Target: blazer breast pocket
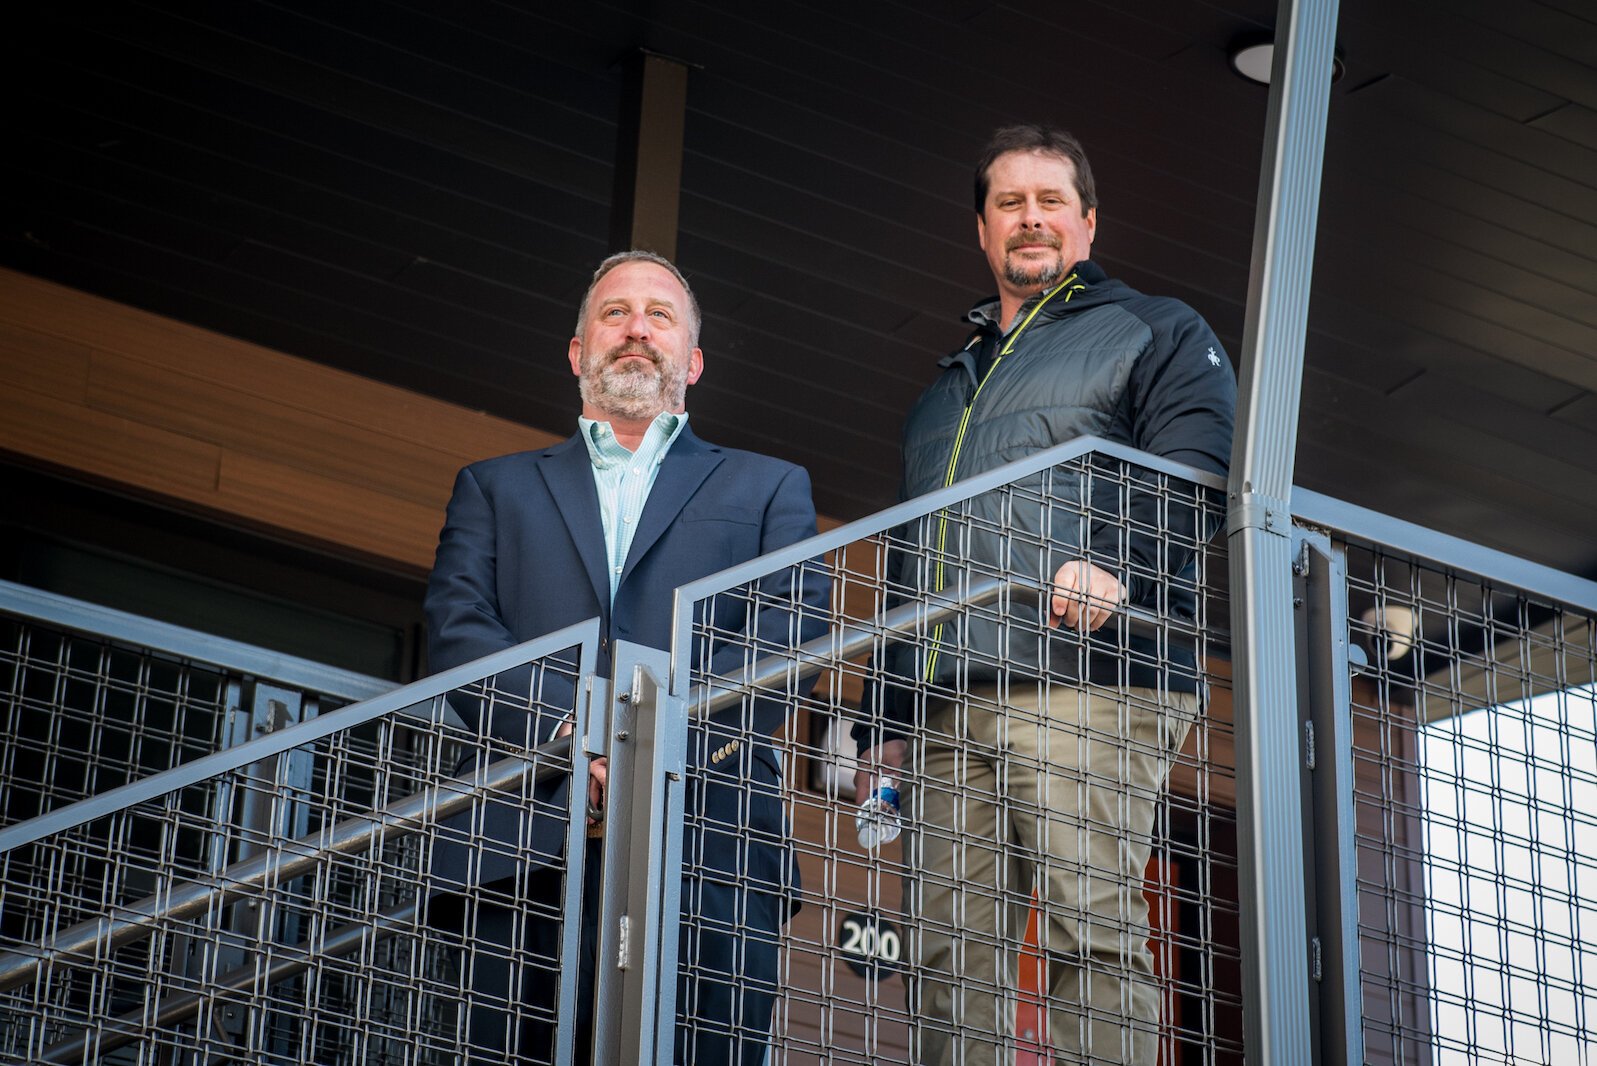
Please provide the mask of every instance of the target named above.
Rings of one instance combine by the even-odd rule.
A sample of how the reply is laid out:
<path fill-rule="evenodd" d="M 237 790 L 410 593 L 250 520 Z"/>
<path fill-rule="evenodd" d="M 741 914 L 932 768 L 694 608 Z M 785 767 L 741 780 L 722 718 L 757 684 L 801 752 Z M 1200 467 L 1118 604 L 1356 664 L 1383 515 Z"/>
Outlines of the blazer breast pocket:
<path fill-rule="evenodd" d="M 763 513 L 753 508 L 707 502 L 697 507 L 684 507 L 677 528 L 677 538 L 690 544 L 695 554 L 709 572 L 760 555 Z"/>
<path fill-rule="evenodd" d="M 680 513 L 679 520 L 683 522 L 697 522 L 704 523 L 721 522 L 739 525 L 760 526 L 763 521 L 763 509 L 748 507 L 714 501 L 703 501 L 687 504 Z"/>

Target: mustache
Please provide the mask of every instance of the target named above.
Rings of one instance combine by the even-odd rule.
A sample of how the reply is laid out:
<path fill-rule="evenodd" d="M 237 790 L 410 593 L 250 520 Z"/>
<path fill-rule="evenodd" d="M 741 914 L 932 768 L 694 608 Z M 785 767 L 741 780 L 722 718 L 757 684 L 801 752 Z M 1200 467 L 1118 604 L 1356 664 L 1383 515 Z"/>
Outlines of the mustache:
<path fill-rule="evenodd" d="M 635 356 L 647 358 L 657 367 L 663 362 L 663 355 L 659 350 L 641 341 L 629 341 L 610 350 L 604 355 L 603 365 L 607 367 L 617 362 L 623 358 Z"/>
<path fill-rule="evenodd" d="M 1007 239 L 1005 243 L 1005 251 L 1012 251 L 1026 244 L 1040 244 L 1053 249 L 1059 249 L 1062 244 L 1061 238 L 1057 234 L 1044 230 L 1018 233 Z"/>

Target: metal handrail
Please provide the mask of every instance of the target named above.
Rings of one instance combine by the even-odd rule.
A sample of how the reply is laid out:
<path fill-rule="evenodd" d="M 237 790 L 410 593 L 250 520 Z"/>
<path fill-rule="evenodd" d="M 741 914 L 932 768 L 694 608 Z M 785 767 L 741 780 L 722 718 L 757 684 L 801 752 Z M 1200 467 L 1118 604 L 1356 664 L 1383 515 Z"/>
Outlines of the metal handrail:
<path fill-rule="evenodd" d="M 567 736 L 453 779 L 322 831 L 277 846 L 203 880 L 185 883 L 66 930 L 36 948 L 0 956 L 0 992 L 14 989 L 37 977 L 41 968 L 84 953 L 95 958 L 147 936 L 165 921 L 186 919 L 301 876 L 331 855 L 357 855 L 392 837 L 404 837 L 466 809 L 496 791 L 568 775 L 572 740 Z M 533 646 L 567 648 L 597 637 L 597 619 L 431 678 L 0 831 L 0 853 L 420 702 L 534 659 Z M 787 652 L 761 658 L 738 678 L 715 677 L 692 687 L 687 696 L 689 717 L 702 720 L 759 693 L 780 689 L 869 652 L 881 639 L 925 631 L 959 612 L 1042 593 L 1037 581 L 978 577 L 944 600 L 907 603 L 863 624 L 842 625 Z M 1597 584 L 1307 491 L 1296 489 L 1291 507 L 1299 523 L 1330 527 L 1357 541 L 1381 544 L 1590 611 L 1597 611 Z M 836 548 L 1042 469 L 1097 451 L 1216 489 L 1220 479 L 1090 438 L 1064 445 L 679 588 L 679 624 L 684 604 L 746 582 L 785 565 L 800 565 Z M 420 901 L 393 908 L 290 949 L 265 969 L 245 965 L 220 976 L 212 988 L 170 996 L 155 1006 L 160 1025 L 190 1017 L 217 991 L 278 983 L 328 959 L 383 940 L 415 922 Z M 92 1045 L 100 1055 L 138 1038 L 139 1011 L 48 1048 L 45 1061 L 73 1061 Z M 1123 607 L 1115 617 L 1127 633 L 1145 637 L 1160 633 L 1199 637 L 1193 624 Z M 1227 634 L 1205 630 L 1210 649 L 1227 640 Z"/>
<path fill-rule="evenodd" d="M 536 782 L 570 773 L 558 764 L 570 758 L 570 736 L 544 743 L 524 757 L 509 757 L 318 833 L 283 843 L 202 880 L 184 883 L 61 932 L 36 950 L 0 956 L 0 991 L 8 991 L 35 979 L 43 966 L 71 955 L 100 956 L 149 935 L 162 923 L 191 917 L 304 875 L 329 856 L 360 854 L 385 839 L 410 834 L 462 811 L 494 792 L 525 787 L 529 773 Z M 0 833 L 0 852 L 306 743 L 520 664 L 530 657 L 523 644 L 381 697 L 351 707 L 71 806 Z M 1004 599 L 1036 601 L 1044 589 L 1037 580 L 985 577 L 965 580 L 963 596 L 951 589 L 947 599 L 906 603 L 863 625 L 843 625 L 788 652 L 764 657 L 738 679 L 712 678 L 688 692 L 690 718 L 703 720 L 757 693 L 801 681 L 870 650 L 880 638 L 927 630 L 959 613 Z M 1092 438 L 1084 438 L 1028 458 L 746 564 L 769 570 L 801 563 L 857 537 L 878 532 L 927 510 L 949 505 L 1012 480 L 1098 451 L 1215 489 L 1220 482 L 1215 476 Z M 318 955 L 329 958 L 395 932 L 407 918 L 400 908 L 372 925 L 351 926 L 323 942 Z M 1121 606 L 1114 615 L 1115 625 L 1131 635 L 1154 637 L 1172 630 L 1172 622 L 1138 608 Z M 160 1004 L 161 1018 L 174 1020 L 195 1014 L 205 994 L 185 993 Z M 101 1032 L 93 1037 L 100 1054 L 138 1037 L 134 1034 Z M 313 964 L 309 954 L 281 963 L 282 976 L 290 976 Z M 86 1033 L 78 1041 L 51 1049 L 51 1058 L 68 1057 L 92 1038 Z M 682 589 L 690 594 L 743 568 L 735 568 Z M 263 979 L 240 972 L 223 976 L 223 981 Z M 1195 627 L 1176 631 L 1196 638 Z"/>
<path fill-rule="evenodd" d="M 97 1061 L 110 1052 L 139 1040 L 139 1028 L 150 1023 L 160 1027 L 179 1023 L 197 1014 L 206 1000 L 222 993 L 239 991 L 250 987 L 267 988 L 308 971 L 320 958 L 339 957 L 384 941 L 415 921 L 422 911 L 418 900 L 379 912 L 374 921 L 343 926 L 322 938 L 318 949 L 274 947 L 274 954 L 264 968 L 248 962 L 222 974 L 206 990 L 177 993 L 160 1002 L 149 1019 L 141 1008 L 100 1023 L 100 1029 L 86 1030 L 77 1037 L 49 1046 L 42 1060 L 47 1063 L 83 1062 L 90 1057 Z"/>
<path fill-rule="evenodd" d="M 231 772 L 329 736 L 433 700 L 487 677 L 580 645 L 597 647 L 599 621 L 596 617 L 431 676 L 373 698 L 347 706 L 56 809 L 31 819 L 0 830 L 0 854 L 217 776 Z"/>
<path fill-rule="evenodd" d="M 756 662 L 744 679 L 733 684 L 723 677 L 709 679 L 690 689 L 688 711 L 690 718 L 705 718 L 736 705 L 741 699 L 758 691 L 774 688 L 790 677 L 799 682 L 867 651 L 879 637 L 929 628 L 966 608 L 982 607 L 1001 599 L 1035 601 L 1041 592 L 1041 583 L 1029 579 L 985 577 L 971 580 L 966 595 L 931 605 L 923 602 L 908 603 L 885 612 L 877 623 L 841 627 L 796 647 L 791 655 L 771 655 Z M 1151 639 L 1173 627 L 1171 621 L 1139 608 L 1122 606 L 1117 610 L 1113 620 L 1131 634 Z M 1196 629 L 1181 629 L 1182 635 L 1197 636 Z"/>
<path fill-rule="evenodd" d="M 8 581 L 0 581 L 0 611 L 35 621 L 200 663 L 342 699 L 367 700 L 399 687 L 396 682 L 359 673 L 88 602 Z"/>
<path fill-rule="evenodd" d="M 1147 472 L 1178 478 L 1199 488 L 1223 493 L 1226 480 L 1219 475 L 1091 435 L 1079 437 L 909 500 L 770 553 L 681 585 L 674 592 L 673 620 L 672 691 L 678 691 L 681 680 L 676 675 L 690 659 L 681 652 L 692 645 L 693 604 L 746 585 L 785 568 L 800 565 L 863 540 L 1001 488 L 1026 477 L 1094 455 L 1126 462 Z M 1154 614 L 1123 606 L 1116 614 L 1138 632 L 1138 625 L 1161 626 Z M 1017 582 L 1017 592 L 1037 593 L 1038 583 Z M 1209 636 L 1229 648 L 1229 635 L 1210 630 Z M 1139 635 L 1150 635 L 1145 626 Z"/>
<path fill-rule="evenodd" d="M 789 566 L 797 565 L 956 505 L 1024 478 L 1093 455 L 1119 460 L 1151 473 L 1175 477 L 1199 487 L 1223 494 L 1226 482 L 1222 476 L 1094 436 L 1082 436 L 934 491 L 901 502 L 872 515 L 850 522 L 773 552 L 705 576 L 676 588 L 677 632 L 681 631 L 686 605 L 735 588 Z"/>
<path fill-rule="evenodd" d="M 1597 614 L 1597 582 L 1334 498 L 1296 487 L 1291 500 L 1292 513 L 1300 522 L 1327 529 L 1359 543 L 1391 549 L 1440 566 L 1513 587 L 1590 614 Z"/>
<path fill-rule="evenodd" d="M 510 757 L 402 799 L 375 812 L 345 820 L 332 827 L 270 848 L 205 879 L 183 883 L 69 928 L 33 952 L 13 952 L 0 957 L 0 992 L 10 991 L 37 977 L 41 967 L 67 956 L 99 957 L 149 935 L 164 922 L 186 919 L 304 875 L 329 856 L 361 854 L 381 840 L 410 834 L 462 811 L 491 793 L 523 788 L 529 774 L 538 782 L 561 775 L 556 761 L 569 756 L 571 737 L 554 739 L 534 749 L 532 758 Z M 886 612 L 877 624 L 844 626 L 796 647 L 791 654 L 767 656 L 735 683 L 719 679 L 694 687 L 689 697 L 692 716 L 700 719 L 732 706 L 747 696 L 784 685 L 790 677 L 801 681 L 865 652 L 881 637 L 922 631 L 965 610 L 979 608 L 1004 598 L 1035 598 L 1041 590 L 1037 582 L 989 577 L 970 580 L 963 595 L 936 602 L 911 602 Z M 1146 635 L 1165 623 L 1144 611 L 1128 610 L 1119 615 L 1130 632 Z M 346 938 L 352 948 L 363 941 Z M 438 676 L 445 679 L 468 668 Z M 507 651 L 480 662 L 503 658 Z"/>

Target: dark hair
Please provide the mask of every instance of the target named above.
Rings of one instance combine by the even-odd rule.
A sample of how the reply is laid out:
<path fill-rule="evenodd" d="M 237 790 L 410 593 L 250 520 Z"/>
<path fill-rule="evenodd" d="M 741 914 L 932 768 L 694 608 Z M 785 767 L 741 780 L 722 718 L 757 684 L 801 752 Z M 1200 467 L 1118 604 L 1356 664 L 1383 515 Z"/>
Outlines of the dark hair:
<path fill-rule="evenodd" d="M 598 284 L 609 272 L 622 265 L 633 262 L 646 262 L 662 267 L 674 276 L 681 285 L 687 297 L 690 343 L 691 347 L 697 347 L 702 319 L 700 308 L 695 295 L 682 272 L 667 259 L 653 252 L 634 249 L 613 254 L 606 258 L 597 268 L 579 306 L 576 336 L 581 337 L 587 320 L 591 296 Z"/>
<path fill-rule="evenodd" d="M 1038 124 L 1022 124 L 999 128 L 992 135 L 976 167 L 974 186 L 974 205 L 978 216 L 983 214 L 990 183 L 989 171 L 998 158 L 1010 152 L 1036 152 L 1058 156 L 1072 163 L 1075 174 L 1075 184 L 1083 215 L 1098 205 L 1093 175 L 1084 150 L 1075 136 L 1063 130 Z"/>

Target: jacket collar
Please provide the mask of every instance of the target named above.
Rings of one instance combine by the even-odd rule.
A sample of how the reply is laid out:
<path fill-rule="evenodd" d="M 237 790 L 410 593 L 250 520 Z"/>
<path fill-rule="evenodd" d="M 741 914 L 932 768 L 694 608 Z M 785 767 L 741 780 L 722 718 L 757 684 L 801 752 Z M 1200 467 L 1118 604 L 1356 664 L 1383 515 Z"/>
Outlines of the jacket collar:
<path fill-rule="evenodd" d="M 540 469 L 588 573 L 597 600 L 608 618 L 610 598 L 604 534 L 590 456 L 580 433 L 544 452 Z M 638 562 L 669 527 L 692 496 L 723 458 L 720 448 L 703 441 L 694 434 L 690 424 L 685 424 L 664 458 L 641 515 L 620 580 L 623 586 Z"/>
<path fill-rule="evenodd" d="M 610 598 L 603 529 L 597 492 L 588 450 L 579 433 L 544 452 L 539 468 L 576 547 L 593 586 L 596 600 L 607 617 Z"/>
<path fill-rule="evenodd" d="M 624 584 L 638 563 L 681 512 L 683 507 L 723 458 L 720 448 L 706 443 L 695 435 L 690 423 L 685 425 L 665 456 L 638 522 L 620 580 Z"/>
<path fill-rule="evenodd" d="M 1098 264 L 1090 260 L 1082 260 L 1073 266 L 1064 276 L 1075 275 L 1078 282 L 1088 287 L 1069 302 L 1053 301 L 1043 314 L 1044 319 L 1052 319 L 1097 301 L 1091 299 L 1095 294 L 1093 289 L 1111 281 Z M 996 294 L 979 301 L 964 315 L 964 319 L 985 334 L 998 334 L 1000 330 L 1000 300 Z M 1028 298 L 1017 311 L 1016 322 L 1021 321 L 1046 294 L 1045 290 Z"/>

